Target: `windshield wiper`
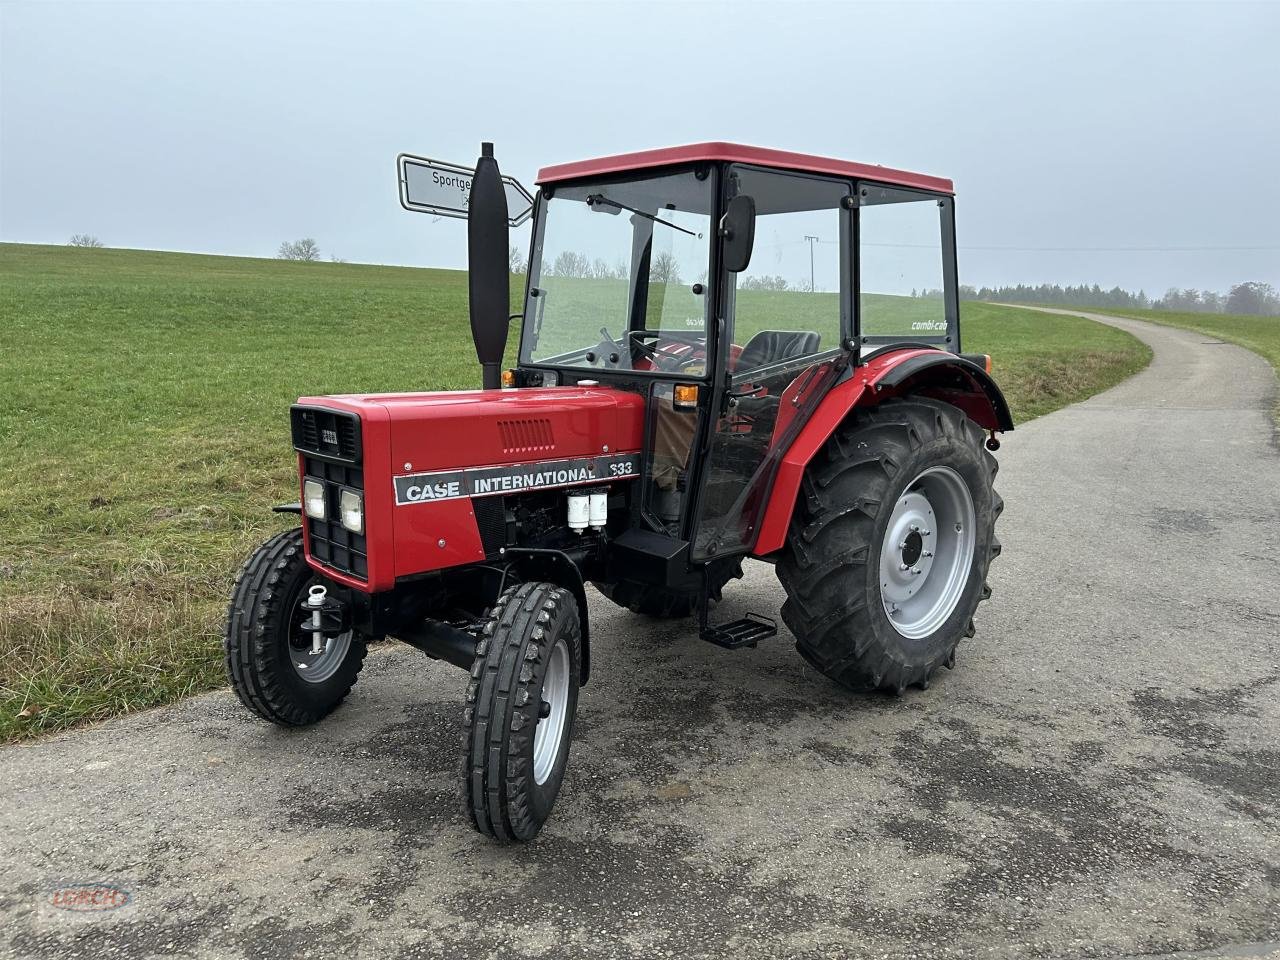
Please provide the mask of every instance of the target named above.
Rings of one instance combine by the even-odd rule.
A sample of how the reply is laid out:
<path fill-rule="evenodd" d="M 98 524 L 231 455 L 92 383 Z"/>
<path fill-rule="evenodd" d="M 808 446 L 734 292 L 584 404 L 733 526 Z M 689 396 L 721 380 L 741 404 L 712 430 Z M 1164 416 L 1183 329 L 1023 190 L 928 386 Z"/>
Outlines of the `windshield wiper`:
<path fill-rule="evenodd" d="M 626 205 L 600 194 L 594 194 L 587 197 L 587 204 L 602 203 L 636 214 L 656 223 L 658 223 L 700 239 L 703 235 L 660 218 L 655 215 Z"/>

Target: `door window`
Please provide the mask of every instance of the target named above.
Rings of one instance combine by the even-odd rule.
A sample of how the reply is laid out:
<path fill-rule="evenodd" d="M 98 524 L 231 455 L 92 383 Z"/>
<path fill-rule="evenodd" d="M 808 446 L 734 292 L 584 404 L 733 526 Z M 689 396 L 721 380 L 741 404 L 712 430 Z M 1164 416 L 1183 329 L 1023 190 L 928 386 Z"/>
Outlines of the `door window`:
<path fill-rule="evenodd" d="M 726 276 L 723 301 L 726 327 L 731 342 L 729 389 L 724 409 L 712 412 L 714 436 L 703 476 L 703 488 L 694 541 L 694 558 L 703 559 L 740 551 L 753 542 L 777 460 L 804 417 L 795 415 L 824 390 L 833 360 L 841 354 L 842 331 L 848 330 L 852 222 L 843 202 L 852 194 L 851 182 L 731 166 L 726 184 L 727 196 L 743 194 L 753 197 L 757 214 L 753 252 L 748 270 Z"/>

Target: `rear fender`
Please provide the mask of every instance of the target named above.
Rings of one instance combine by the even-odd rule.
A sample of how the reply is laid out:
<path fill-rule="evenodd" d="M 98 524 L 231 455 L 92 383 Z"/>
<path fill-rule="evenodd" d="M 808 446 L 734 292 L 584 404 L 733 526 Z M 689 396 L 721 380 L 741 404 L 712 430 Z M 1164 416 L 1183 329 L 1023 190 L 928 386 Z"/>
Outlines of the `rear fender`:
<path fill-rule="evenodd" d="M 935 349 L 906 348 L 877 355 L 863 365 L 851 368 L 850 375 L 830 389 L 781 459 L 752 554 L 760 558 L 782 549 L 807 465 L 854 408 L 874 406 L 889 398 L 910 395 L 924 396 L 950 403 L 985 430 L 1010 431 L 1014 426 L 1005 397 L 988 373 L 981 367 L 954 354 Z"/>
<path fill-rule="evenodd" d="M 940 351 L 929 351 L 904 357 L 873 382 L 878 400 L 905 394 L 921 395 L 945 401 L 962 409 L 970 419 L 985 429 L 993 431 L 1012 431 L 1014 426 L 1007 402 L 993 378 L 980 366 L 962 357 Z"/>

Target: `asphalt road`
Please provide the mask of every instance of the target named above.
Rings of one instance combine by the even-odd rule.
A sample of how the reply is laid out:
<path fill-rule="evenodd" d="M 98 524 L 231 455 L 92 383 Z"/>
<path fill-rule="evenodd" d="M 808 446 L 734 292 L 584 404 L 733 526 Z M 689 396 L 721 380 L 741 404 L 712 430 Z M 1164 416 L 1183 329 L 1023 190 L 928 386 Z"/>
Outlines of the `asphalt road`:
<path fill-rule="evenodd" d="M 462 674 L 400 646 L 372 656 L 349 703 L 319 728 L 286 732 L 252 720 L 227 691 L 0 752 L 0 952 L 20 957 L 217 957 L 760 956 L 1095 957 L 1211 950 L 1216 957 L 1280 953 L 1280 463 L 1270 416 L 1276 380 L 1261 358 L 1197 334 L 1115 319 L 1155 348 L 1154 365 L 1112 391 L 1024 426 L 1006 439 L 998 485 L 1006 500 L 992 600 L 980 609 L 977 638 L 961 644 L 956 670 L 901 698 L 846 695 L 803 664 L 785 633 L 756 651 L 729 653 L 700 642 L 687 626 L 647 622 L 594 601 L 595 680 L 584 690 L 569 773 L 554 817 L 537 842 L 517 850 L 489 845 L 463 824 L 456 795 Z M 108 913 L 66 913 L 49 902 L 56 884 L 94 881 L 128 889 L 131 903 Z M 756 564 L 729 595 L 726 612 L 774 612 L 782 597 L 770 567 Z"/>

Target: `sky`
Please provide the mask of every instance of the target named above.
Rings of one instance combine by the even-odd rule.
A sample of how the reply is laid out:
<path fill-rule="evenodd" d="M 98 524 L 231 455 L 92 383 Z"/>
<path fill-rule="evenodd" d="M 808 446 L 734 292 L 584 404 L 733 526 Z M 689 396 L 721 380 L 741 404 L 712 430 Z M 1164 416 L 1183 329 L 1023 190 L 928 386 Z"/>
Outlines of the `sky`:
<path fill-rule="evenodd" d="M 404 211 L 398 204 L 394 160 L 401 151 L 472 165 L 482 140 L 493 140 L 502 170 L 530 186 L 543 165 L 684 142 L 727 140 L 878 163 L 954 179 L 961 282 L 977 285 L 1024 282 L 1095 283 L 1159 293 L 1171 286 L 1221 290 L 1246 279 L 1280 284 L 1280 3 L 730 3 L 355 3 L 87 2 L 0 0 L 0 241 L 65 243 L 72 233 L 92 233 L 109 246 L 271 257 L 283 240 L 313 236 L 324 253 L 355 262 L 464 267 L 465 223 Z M 527 245 L 527 227 L 512 240 Z"/>

